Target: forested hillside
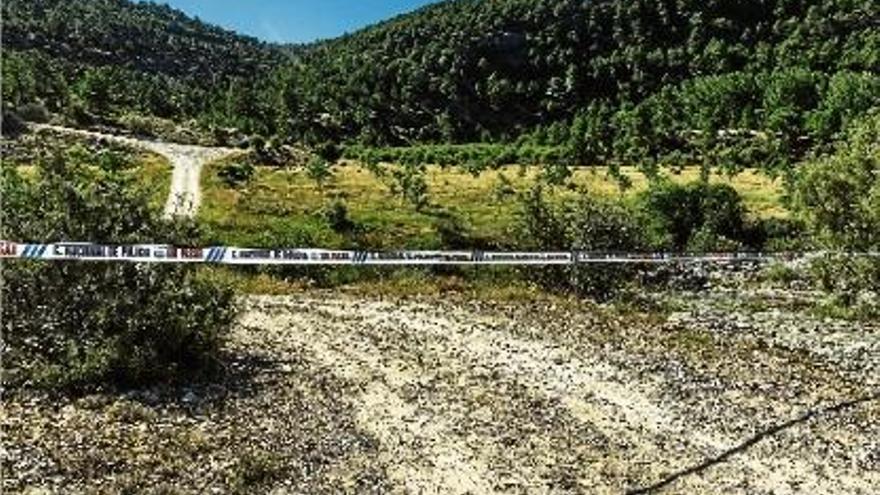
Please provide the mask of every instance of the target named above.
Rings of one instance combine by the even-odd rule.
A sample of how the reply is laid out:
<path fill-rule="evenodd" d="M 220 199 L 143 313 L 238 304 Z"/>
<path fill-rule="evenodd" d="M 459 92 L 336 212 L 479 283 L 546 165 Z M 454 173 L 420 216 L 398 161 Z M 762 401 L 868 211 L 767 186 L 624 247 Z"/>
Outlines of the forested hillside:
<path fill-rule="evenodd" d="M 117 0 L 12 0 L 5 2 L 4 100 L 14 106 L 41 99 L 54 111 L 69 112 L 78 106 L 95 115 L 116 115 L 133 112 L 177 119 L 197 119 L 202 127 L 233 127 L 286 141 L 354 141 L 371 145 L 402 145 L 420 142 L 527 141 L 539 144 L 566 145 L 570 163 L 700 160 L 730 164 L 759 160 L 778 166 L 830 141 L 853 118 L 880 104 L 880 5 L 870 0 L 661 0 L 458 0 L 439 3 L 341 38 L 306 47 L 292 55 L 189 19 L 170 8 Z"/>
<path fill-rule="evenodd" d="M 303 62 L 302 105 L 308 110 L 334 115 L 334 132 L 393 142 L 428 139 L 459 140 L 511 136 L 544 122 L 567 119 L 592 102 L 607 100 L 612 106 L 639 102 L 665 88 L 676 90 L 686 80 L 700 81 L 683 88 L 699 96 L 703 85 L 718 93 L 754 93 L 735 96 L 763 99 L 763 88 L 742 87 L 763 76 L 778 86 L 811 86 L 806 93 L 819 91 L 834 73 L 872 71 L 880 67 L 880 8 L 872 1 L 826 0 L 821 2 L 781 0 L 713 1 L 594 1 L 536 0 L 467 1 L 445 3 L 318 47 L 310 52 Z M 757 124 L 751 115 L 764 101 L 741 108 L 729 108 L 728 124 L 738 126 Z M 816 94 L 787 94 L 794 104 L 815 105 Z M 725 80 L 706 79 L 720 74 L 736 74 Z"/>
<path fill-rule="evenodd" d="M 41 100 L 52 111 L 68 113 L 82 119 L 89 117 L 108 118 L 117 113 L 128 112 L 178 119 L 226 112 L 221 98 L 230 86 L 245 86 L 285 59 L 280 53 L 255 39 L 245 37 L 195 20 L 167 6 L 148 3 L 133 3 L 126 0 L 8 0 L 3 3 L 4 78 L 3 97 L 5 103 L 15 107 Z"/>

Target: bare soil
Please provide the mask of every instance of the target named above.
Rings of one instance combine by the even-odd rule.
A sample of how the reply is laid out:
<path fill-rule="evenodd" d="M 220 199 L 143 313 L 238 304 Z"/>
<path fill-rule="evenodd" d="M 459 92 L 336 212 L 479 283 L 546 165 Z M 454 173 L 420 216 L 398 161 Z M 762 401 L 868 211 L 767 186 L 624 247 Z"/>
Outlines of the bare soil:
<path fill-rule="evenodd" d="M 672 315 L 625 313 L 584 303 L 541 301 L 499 304 L 429 299 L 373 299 L 321 292 L 295 297 L 252 297 L 229 345 L 230 370 L 223 382 L 183 389 L 161 389 L 67 399 L 20 391 L 5 398 L 3 410 L 6 493 L 230 493 L 638 493 L 873 494 L 880 485 L 880 395 L 876 371 L 880 353 L 877 325 L 813 320 L 779 311 L 744 319 L 739 313 L 686 306 Z"/>

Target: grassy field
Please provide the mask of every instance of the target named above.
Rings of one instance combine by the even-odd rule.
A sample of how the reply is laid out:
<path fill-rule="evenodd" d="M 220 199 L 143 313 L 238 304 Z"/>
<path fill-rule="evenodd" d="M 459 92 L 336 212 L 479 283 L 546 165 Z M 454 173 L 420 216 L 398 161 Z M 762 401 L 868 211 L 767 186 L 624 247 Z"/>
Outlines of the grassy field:
<path fill-rule="evenodd" d="M 151 191 L 151 205 L 156 208 L 162 209 L 165 205 L 170 191 L 172 171 L 172 167 L 166 158 L 153 153 L 143 153 L 138 158 L 138 165 L 133 172 L 141 174 L 143 181 Z"/>
<path fill-rule="evenodd" d="M 421 211 L 391 192 L 387 179 L 380 179 L 363 167 L 352 163 L 334 166 L 332 178 L 320 189 L 303 170 L 257 167 L 251 182 L 237 187 L 229 187 L 218 175 L 221 162 L 208 166 L 202 178 L 204 193 L 200 219 L 209 230 L 212 241 L 242 245 L 313 245 L 341 247 L 352 241 L 352 235 L 333 231 L 322 214 L 333 200 L 345 201 L 350 219 L 357 225 L 357 241 L 361 244 L 377 248 L 432 248 L 442 244 L 437 226 L 442 216 L 450 214 L 461 220 L 470 236 L 489 243 L 505 239 L 513 223 L 518 201 L 518 194 L 528 190 L 536 181 L 539 168 L 514 166 L 487 171 L 476 177 L 457 168 L 428 167 L 427 181 L 430 206 Z M 730 183 L 742 194 L 751 214 L 756 217 L 786 216 L 786 212 L 782 205 L 782 184 L 754 171 L 747 171 L 731 179 L 716 177 L 711 180 Z M 576 170 L 572 182 L 579 189 L 603 196 L 630 199 L 648 186 L 646 177 L 634 169 L 623 170 L 634 186 L 623 191 L 603 167 Z M 669 177 L 676 182 L 689 182 L 699 179 L 699 168 L 690 168 Z M 577 194 L 572 188 L 556 188 L 552 194 L 558 197 Z"/>

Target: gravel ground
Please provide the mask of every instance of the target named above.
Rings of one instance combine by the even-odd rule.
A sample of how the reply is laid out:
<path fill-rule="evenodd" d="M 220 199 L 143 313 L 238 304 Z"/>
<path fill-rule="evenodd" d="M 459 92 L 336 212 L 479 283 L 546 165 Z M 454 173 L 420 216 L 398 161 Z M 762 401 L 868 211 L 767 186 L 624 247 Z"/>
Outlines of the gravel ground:
<path fill-rule="evenodd" d="M 513 305 L 422 299 L 367 299 L 333 293 L 251 298 L 229 346 L 236 358 L 224 382 L 197 388 L 57 399 L 21 391 L 3 398 L 5 493 L 150 493 L 640 493 L 873 494 L 880 485 L 880 392 L 878 384 L 878 325 L 814 320 L 792 309 L 751 309 L 748 295 L 715 291 L 707 295 L 677 294 L 677 311 L 669 316 L 629 314 L 581 303 L 537 301 Z"/>

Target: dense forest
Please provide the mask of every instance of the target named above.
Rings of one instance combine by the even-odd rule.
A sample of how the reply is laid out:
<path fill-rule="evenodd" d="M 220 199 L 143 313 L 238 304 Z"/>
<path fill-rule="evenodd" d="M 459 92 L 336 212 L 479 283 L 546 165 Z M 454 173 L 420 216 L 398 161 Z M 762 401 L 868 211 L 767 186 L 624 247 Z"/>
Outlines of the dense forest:
<path fill-rule="evenodd" d="M 261 42 L 195 20 L 165 5 L 134 3 L 124 0 L 10 0 L 3 3 L 4 73 L 3 102 L 13 107 L 41 101 L 50 111 L 64 113 L 80 119 L 110 119 L 125 113 L 132 113 L 180 120 L 219 113 L 229 115 L 233 109 L 220 108 L 223 90 L 247 85 L 285 60 L 285 56 Z"/>
<path fill-rule="evenodd" d="M 771 168 L 783 166 L 814 149 L 825 147 L 855 118 L 880 105 L 880 5 L 870 0 L 591 0 L 457 0 L 438 3 L 337 39 L 301 47 L 272 46 L 207 25 L 166 6 L 122 0 L 9 0 L 4 3 L 3 101 L 12 109 L 37 102 L 81 122 L 118 122 L 134 115 L 192 122 L 203 129 L 231 128 L 283 142 L 341 142 L 383 147 L 424 143 L 515 142 L 566 147 L 568 163 L 676 163 L 684 159 L 734 167 L 759 160 Z"/>

